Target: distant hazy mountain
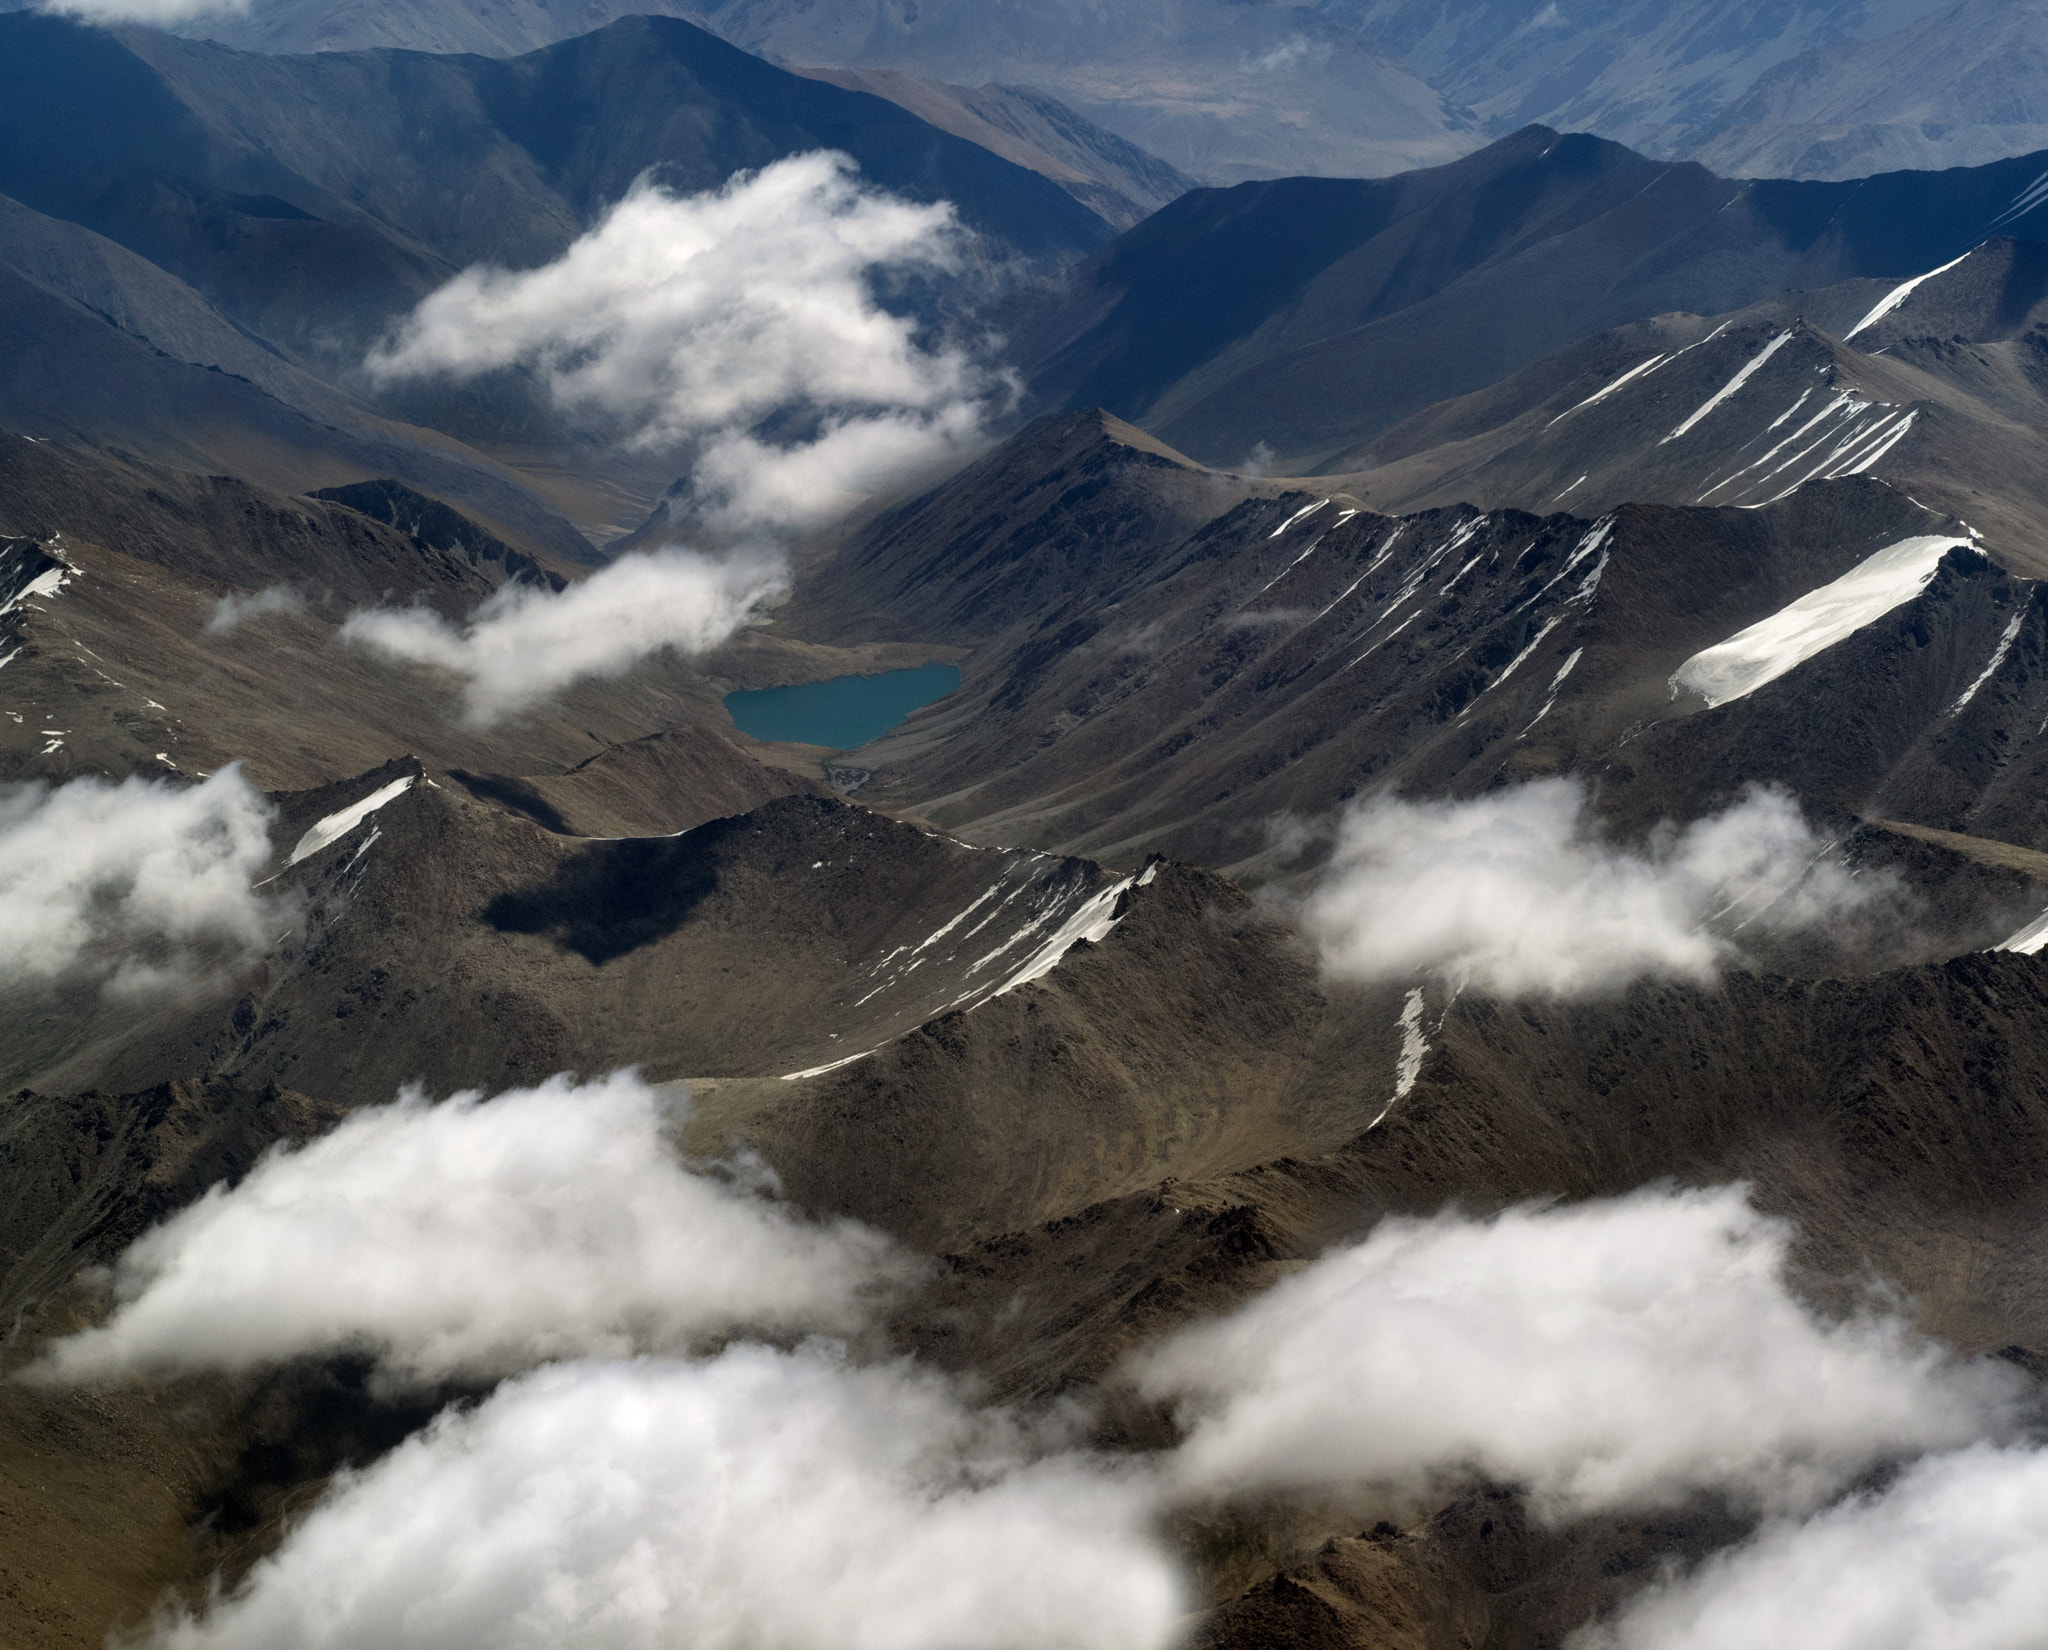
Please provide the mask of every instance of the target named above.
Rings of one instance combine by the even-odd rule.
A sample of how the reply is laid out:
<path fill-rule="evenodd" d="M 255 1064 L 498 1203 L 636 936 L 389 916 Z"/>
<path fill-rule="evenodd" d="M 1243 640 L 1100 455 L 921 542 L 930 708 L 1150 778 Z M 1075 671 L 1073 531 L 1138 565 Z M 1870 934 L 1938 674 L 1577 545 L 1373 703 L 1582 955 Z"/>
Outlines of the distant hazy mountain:
<path fill-rule="evenodd" d="M 1836 42 L 1807 51 L 1764 74 L 1690 152 L 1703 163 L 1735 175 L 1852 178 L 1888 170 L 1981 164 L 1999 157 L 2048 148 L 2048 6 L 2037 0 L 1962 0 L 1881 39 Z"/>
<path fill-rule="evenodd" d="M 625 16 L 646 15 L 697 18 L 700 9 L 690 0 L 439 0 L 355 0 L 344 6 L 329 0 L 257 0 L 244 15 L 203 16 L 178 31 L 247 50 L 271 53 L 357 50 L 386 47 L 434 52 L 513 56 L 598 29 Z"/>
<path fill-rule="evenodd" d="M 195 18 L 177 32 L 269 54 L 389 47 L 510 57 L 640 13 L 689 18 L 778 63 L 897 73 L 953 86 L 1028 86 L 1210 183 L 1287 175 L 1379 176 L 1443 160 L 1531 122 L 1609 137 L 1655 157 L 1694 158 L 1731 175 L 1846 178 L 1888 169 L 1978 164 L 2048 144 L 2048 12 L 2035 0 L 1620 0 L 1581 4 L 1502 0 L 1191 0 L 1186 5 L 1102 5 L 1090 0 L 1025 0 L 995 8 L 972 0 L 839 0 L 415 0 L 255 0 L 245 15 Z M 1084 166 L 1088 181 L 1145 200 Z"/>
<path fill-rule="evenodd" d="M 1376 176 L 1449 158 L 1474 146 L 1476 135 L 1466 117 L 1334 8 L 1224 0 L 1190 0 L 1174 5 L 1104 5 L 1085 0 L 1026 0 L 996 8 L 977 0 L 847 0 L 821 7 L 798 0 L 703 0 L 707 23 L 736 43 L 779 61 L 895 70 L 958 84 L 1001 82 L 1045 88 L 1089 117 L 1197 177 L 1220 182 L 1279 175 Z"/>
<path fill-rule="evenodd" d="M 1207 182 L 1282 175 L 1377 176 L 1450 158 L 1475 146 L 1479 134 L 1468 116 L 1387 51 L 1341 4 L 1303 5 L 1280 0 L 1191 0 L 1175 5 L 1101 5 L 1092 0 L 1028 0 L 995 8 L 976 0 L 838 0 L 825 7 L 799 0 L 502 0 L 254 0 L 245 14 L 204 16 L 174 26 L 178 33 L 256 52 L 286 54 L 387 48 L 511 57 L 641 14 L 688 19 L 780 64 L 894 71 L 954 85 L 1023 87 L 1070 105 L 1083 116 Z M 0 0 L 0 12 L 19 9 L 26 0 Z"/>
<path fill-rule="evenodd" d="M 1651 154 L 1681 153 L 1765 72 L 1814 47 L 1878 39 L 1938 9 L 1943 0 L 1790 0 L 1760 7 L 1751 0 L 1601 0 L 1595 4 L 1510 0 L 1322 0 L 1317 9 L 1368 31 L 1453 102 L 1468 106 L 1497 134 L 1534 121 L 1564 130 L 1591 130 Z"/>

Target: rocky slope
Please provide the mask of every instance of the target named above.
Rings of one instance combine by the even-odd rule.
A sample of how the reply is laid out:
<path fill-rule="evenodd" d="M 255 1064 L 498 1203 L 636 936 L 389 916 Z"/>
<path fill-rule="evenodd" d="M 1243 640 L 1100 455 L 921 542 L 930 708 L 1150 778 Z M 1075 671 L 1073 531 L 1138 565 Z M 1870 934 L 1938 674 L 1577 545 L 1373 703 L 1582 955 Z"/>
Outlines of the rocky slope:
<path fill-rule="evenodd" d="M 1780 500 L 1810 482 L 1872 475 L 1991 534 L 2012 566 L 2032 572 L 2048 550 L 2048 456 L 2040 445 L 2040 397 L 2032 379 L 2038 332 L 2000 339 L 1950 313 L 1939 336 L 1920 331 L 1925 319 L 1887 316 L 1845 343 L 1808 319 L 1842 305 L 1840 289 L 1713 320 L 1671 316 L 1575 345 L 1484 391 L 1431 408 L 1329 463 L 1342 485 L 1395 511 L 1467 501 L 1543 511 L 1554 504 L 1593 514 L 1628 500 L 1747 507 Z M 1844 333 L 1885 294 L 1871 283 L 1854 283 Z"/>
<path fill-rule="evenodd" d="M 2004 570 L 1956 524 L 1867 476 L 1812 482 L 1764 508 L 1625 505 L 1598 516 L 1450 507 L 1392 518 L 1339 489 L 1231 499 L 1232 484 L 1088 414 L 1043 422 L 946 486 L 878 522 L 801 590 L 790 621 L 836 641 L 921 634 L 971 647 L 960 692 L 852 759 L 875 775 L 860 793 L 986 840 L 1035 842 L 1131 864 L 1151 850 L 1265 876 L 1290 861 L 1283 845 L 1363 791 L 1472 795 L 1509 780 L 1567 771 L 1599 775 L 1603 808 L 1634 823 L 1697 816 L 1752 782 L 1779 781 L 1846 828 L 1865 813 L 2042 847 L 2027 795 L 2039 748 L 2033 700 L 2041 611 L 2034 583 Z M 1714 707 L 1673 681 L 1687 662 L 1899 543 L 1930 547 L 1889 608 L 1773 680 Z M 1039 489 L 1018 488 L 1013 464 L 1043 474 Z"/>

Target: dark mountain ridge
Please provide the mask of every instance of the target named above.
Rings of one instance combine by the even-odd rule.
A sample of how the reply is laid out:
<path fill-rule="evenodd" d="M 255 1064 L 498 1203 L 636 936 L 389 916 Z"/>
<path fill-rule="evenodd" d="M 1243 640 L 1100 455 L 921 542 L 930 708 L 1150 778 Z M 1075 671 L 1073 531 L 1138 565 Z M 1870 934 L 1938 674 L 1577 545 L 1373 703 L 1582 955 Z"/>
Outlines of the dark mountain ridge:
<path fill-rule="evenodd" d="M 714 189 L 735 172 L 822 147 L 851 153 L 869 183 L 923 202 L 954 201 L 983 254 L 975 289 L 1070 261 L 1108 238 L 1109 226 L 1050 179 L 928 124 L 890 101 L 780 70 L 675 19 L 636 18 L 515 60 L 386 51 L 269 57 L 144 29 L 99 30 L 36 12 L 0 14 L 0 190 L 15 231 L 0 254 L 0 420 L 27 435 L 112 443 L 165 463 L 234 473 L 291 491 L 390 476 L 570 555 L 581 522 L 602 540 L 636 521 L 675 471 L 570 427 L 526 374 L 500 371 L 478 386 L 374 388 L 359 370 L 365 350 L 423 297 L 471 263 L 527 267 L 555 258 L 650 168 L 677 190 Z"/>
<path fill-rule="evenodd" d="M 551 259 L 650 166 L 683 191 L 716 187 L 734 172 L 815 147 L 849 151 L 872 183 L 918 200 L 958 200 L 965 220 L 1010 255 L 1053 259 L 1098 245 L 1105 226 L 1046 179 L 927 125 L 888 101 L 788 74 L 675 19 L 636 18 L 515 60 L 384 52 L 269 57 L 143 30 L 105 32 L 34 14 L 0 15 L 0 189 L 42 213 L 82 223 L 164 265 L 278 344 L 308 352 L 322 324 L 361 342 L 457 268 L 480 260 L 519 268 Z M 84 115 L 102 105 L 119 111 L 112 121 Z"/>
<path fill-rule="evenodd" d="M 1959 525 L 1868 476 L 1811 482 L 1763 508 L 1625 505 L 1597 517 L 1452 506 L 1390 518 L 1341 488 L 1255 493 L 1088 413 L 1047 418 L 929 495 L 879 520 L 801 582 L 784 624 L 836 643 L 919 636 L 969 647 L 961 691 L 851 759 L 873 774 L 859 793 L 984 841 L 1025 841 L 1129 864 L 1154 851 L 1263 879 L 1288 862 L 1276 849 L 1362 794 L 1475 795 L 1512 780 L 1575 772 L 1596 782 L 1602 809 L 1632 829 L 1713 810 L 1754 782 L 1779 782 L 1844 830 L 1865 813 L 2044 848 L 2048 826 L 2026 800 L 2041 761 L 2039 651 L 2048 640 L 2038 586 L 1997 566 Z M 1681 664 L 1906 540 L 1952 547 L 1896 605 L 1766 684 L 1714 709 L 1672 685 Z"/>
<path fill-rule="evenodd" d="M 1852 183 L 1723 180 L 1695 164 L 1656 162 L 1598 138 L 1530 127 L 1458 162 L 1381 181 L 1285 180 L 1186 195 L 1081 264 L 1058 291 L 1017 309 L 1014 345 L 1041 405 L 1103 405 L 1207 463 L 1237 464 L 1261 442 L 1280 464 L 1316 465 L 1438 400 L 1483 388 L 1571 339 L 1676 310 L 1707 316 L 1854 279 L 1907 279 L 1963 255 L 1994 233 L 2025 238 L 2043 204 L 2028 195 L 2044 161 L 2029 156 L 1947 173 L 1896 173 Z"/>

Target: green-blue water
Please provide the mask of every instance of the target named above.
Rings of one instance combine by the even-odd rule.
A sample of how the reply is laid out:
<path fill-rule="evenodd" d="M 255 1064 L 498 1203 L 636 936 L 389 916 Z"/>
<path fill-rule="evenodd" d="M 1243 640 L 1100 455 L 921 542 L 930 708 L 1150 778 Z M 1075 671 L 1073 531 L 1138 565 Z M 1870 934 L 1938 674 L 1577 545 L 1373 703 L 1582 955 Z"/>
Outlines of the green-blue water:
<path fill-rule="evenodd" d="M 911 712 L 957 690 L 962 676 L 957 666 L 933 663 L 919 667 L 866 676 L 841 676 L 826 681 L 730 693 L 723 702 L 736 727 L 762 741 L 807 743 L 844 751 L 866 744 L 903 721 Z"/>

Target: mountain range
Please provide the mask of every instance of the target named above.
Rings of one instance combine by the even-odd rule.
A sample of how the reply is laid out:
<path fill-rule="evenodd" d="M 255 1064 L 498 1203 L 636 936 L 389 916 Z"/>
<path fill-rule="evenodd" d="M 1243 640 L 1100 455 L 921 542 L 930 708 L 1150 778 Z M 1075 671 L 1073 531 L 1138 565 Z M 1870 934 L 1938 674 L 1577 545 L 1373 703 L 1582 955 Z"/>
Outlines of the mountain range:
<path fill-rule="evenodd" d="M 384 48 L 511 57 L 598 29 L 634 11 L 685 19 L 782 64 L 895 75 L 905 96 L 929 101 L 950 84 L 986 94 L 998 85 L 1053 99 L 1209 184 L 1289 174 L 1372 177 L 1447 158 L 1529 123 L 1594 132 L 1658 158 L 1694 158 L 1729 175 L 1842 179 L 1898 168 L 1972 165 L 2048 146 L 2040 118 L 2044 19 L 2039 7 L 2007 0 L 1822 0 L 1761 9 L 1733 0 L 1695 6 L 1655 0 L 1556 9 L 1436 0 L 1351 0 L 1108 10 L 1058 0 L 1008 7 L 994 26 L 971 7 L 864 4 L 823 9 L 768 0 L 685 0 L 631 7 L 589 0 L 570 5 L 364 4 L 338 11 L 315 0 L 258 0 L 173 25 L 243 50 L 283 54 Z"/>
<path fill-rule="evenodd" d="M 413 7 L 257 3 L 179 31 L 0 13 L 0 1375 L 0 1639 L 28 1650 L 148 1646 L 709 1643 L 1694 1650 L 1682 1612 L 1790 1644 L 1799 1612 L 1947 1650 L 2025 1643 L 2040 1547 L 2030 1496 L 1969 1475 L 2036 1470 L 2048 1362 L 2040 1225 L 2048 1114 L 2048 165 L 2018 102 L 1906 144 L 1892 93 L 1907 65 L 2007 51 L 2033 12 L 1923 3 L 1674 6 L 961 4 Z M 751 737 L 732 696 L 775 687 L 835 692 L 932 664 L 958 683 L 863 745 Z M 1926 164 L 1970 166 L 1819 178 L 1876 154 Z"/>

